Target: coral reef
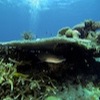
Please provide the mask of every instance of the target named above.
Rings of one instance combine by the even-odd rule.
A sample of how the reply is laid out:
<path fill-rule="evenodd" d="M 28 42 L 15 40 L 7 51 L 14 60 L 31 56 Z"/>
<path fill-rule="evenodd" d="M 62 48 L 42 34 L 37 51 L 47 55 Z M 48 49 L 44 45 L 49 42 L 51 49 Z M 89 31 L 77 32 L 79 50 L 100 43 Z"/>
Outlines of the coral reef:
<path fill-rule="evenodd" d="M 100 23 L 90 20 L 88 20 L 79 25 L 72 28 L 67 27 L 60 29 L 56 37 L 41 39 L 32 40 L 32 36 L 30 34 L 26 33 L 24 34 L 24 38 L 26 40 L 5 42 L 0 43 L 0 100 L 54 100 L 99 100 L 100 98 L 100 31 L 97 29 L 100 29 Z"/>
<path fill-rule="evenodd" d="M 100 32 L 97 32 L 96 39 L 95 39 L 98 45 L 99 43 L 100 45 Z"/>
<path fill-rule="evenodd" d="M 59 37 L 64 36 L 70 38 L 79 38 L 80 34 L 81 33 L 76 30 L 74 30 L 68 27 L 64 28 L 63 28 L 59 30 L 57 36 Z"/>
<path fill-rule="evenodd" d="M 51 78 L 42 74 L 44 73 L 39 73 L 38 75 L 34 75 L 28 76 L 24 74 L 18 73 L 16 67 L 18 65 L 14 65 L 10 63 L 6 64 L 1 61 L 0 66 L 0 100 L 44 100 L 46 96 L 47 97 L 50 94 L 55 94 L 57 90 L 53 83 L 56 83 L 52 81 L 54 80 L 49 79 Z"/>
<path fill-rule="evenodd" d="M 68 27 L 65 28 L 65 27 L 59 30 L 58 32 L 58 36 L 74 37 L 78 37 L 84 39 L 91 39 L 89 40 L 94 39 L 92 40 L 96 39 L 96 38 L 98 31 L 99 29 L 100 31 L 100 22 L 96 22 L 92 20 L 86 20 L 82 23 L 77 25 L 75 25 L 72 29 Z"/>
<path fill-rule="evenodd" d="M 94 83 L 88 80 L 87 84 L 85 86 L 80 82 L 76 84 L 77 83 L 71 83 L 73 82 L 72 80 L 68 82 L 65 83 L 65 82 L 61 85 L 57 83 L 57 81 L 53 79 L 48 76 L 44 75 L 44 73 L 40 73 L 31 75 L 28 76 L 24 74 L 19 74 L 21 73 L 17 72 L 17 67 L 16 63 L 14 66 L 12 63 L 9 63 L 5 64 L 2 59 L 0 63 L 0 97 L 1 100 L 99 100 L 100 94 L 100 88 L 94 85 Z M 76 80 L 80 81 L 82 79 L 78 79 Z"/>
<path fill-rule="evenodd" d="M 69 27 L 65 27 L 59 30 L 57 35 L 60 36 L 66 35 L 65 34 L 65 32 L 69 29 L 71 29 Z"/>
<path fill-rule="evenodd" d="M 33 33 L 29 32 L 24 32 L 22 35 L 23 39 L 26 40 L 31 40 L 36 38 L 36 37 Z"/>
<path fill-rule="evenodd" d="M 87 38 L 90 33 L 91 35 L 91 32 L 95 34 L 96 34 L 96 31 L 100 29 L 100 22 L 96 22 L 92 20 L 88 20 L 84 21 L 84 22 L 73 27 L 73 29 L 78 30 L 81 34 L 81 38 Z"/>

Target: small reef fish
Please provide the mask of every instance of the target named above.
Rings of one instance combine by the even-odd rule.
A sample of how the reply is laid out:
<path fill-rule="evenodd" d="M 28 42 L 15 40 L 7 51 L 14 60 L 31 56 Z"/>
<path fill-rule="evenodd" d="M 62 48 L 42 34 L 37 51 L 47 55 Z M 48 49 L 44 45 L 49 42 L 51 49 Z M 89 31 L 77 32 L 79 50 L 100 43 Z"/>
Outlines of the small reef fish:
<path fill-rule="evenodd" d="M 94 57 L 94 58 L 96 62 L 100 62 L 100 57 Z"/>
<path fill-rule="evenodd" d="M 63 57 L 59 56 L 58 56 L 51 54 L 45 54 L 37 56 L 39 57 L 40 61 L 48 63 L 51 63 L 58 64 L 63 62 L 67 60 Z"/>
<path fill-rule="evenodd" d="M 15 72 L 14 75 L 16 77 L 20 77 L 27 78 L 28 76 L 28 75 L 17 72 Z"/>

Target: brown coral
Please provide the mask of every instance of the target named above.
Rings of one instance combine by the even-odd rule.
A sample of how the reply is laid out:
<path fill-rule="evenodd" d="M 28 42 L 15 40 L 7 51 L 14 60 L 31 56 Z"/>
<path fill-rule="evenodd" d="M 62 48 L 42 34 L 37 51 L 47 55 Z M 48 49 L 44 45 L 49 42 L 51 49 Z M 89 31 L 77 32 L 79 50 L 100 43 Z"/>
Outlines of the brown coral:
<path fill-rule="evenodd" d="M 67 30 L 71 28 L 67 27 L 63 27 L 65 28 L 62 28 L 59 30 L 57 35 L 60 36 L 64 36 Z"/>
<path fill-rule="evenodd" d="M 81 34 L 81 38 L 86 38 L 90 35 L 88 34 L 91 34 L 91 31 L 93 33 L 94 32 L 95 33 L 99 28 L 100 30 L 100 22 L 96 22 L 92 20 L 87 20 L 82 23 L 74 26 L 73 29 L 74 29 L 80 32 Z"/>

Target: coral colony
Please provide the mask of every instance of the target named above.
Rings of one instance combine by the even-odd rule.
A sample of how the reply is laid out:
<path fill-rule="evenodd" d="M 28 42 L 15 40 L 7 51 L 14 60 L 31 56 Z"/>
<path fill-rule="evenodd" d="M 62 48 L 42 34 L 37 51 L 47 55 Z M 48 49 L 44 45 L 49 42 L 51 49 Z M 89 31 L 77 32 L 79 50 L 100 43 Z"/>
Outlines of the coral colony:
<path fill-rule="evenodd" d="M 100 22 L 96 22 L 91 20 L 87 20 L 82 23 L 74 26 L 73 28 L 67 27 L 62 28 L 58 31 L 57 36 L 50 38 L 32 40 L 32 36 L 30 32 L 25 32 L 23 35 L 24 40 L 7 42 L 0 43 L 0 100 L 99 100 L 100 98 Z"/>

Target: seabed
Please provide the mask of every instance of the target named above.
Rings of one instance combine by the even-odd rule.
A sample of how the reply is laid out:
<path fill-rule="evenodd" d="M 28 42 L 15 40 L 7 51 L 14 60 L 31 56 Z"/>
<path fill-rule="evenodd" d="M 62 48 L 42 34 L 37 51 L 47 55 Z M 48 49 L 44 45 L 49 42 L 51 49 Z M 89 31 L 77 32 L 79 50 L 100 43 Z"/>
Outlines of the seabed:
<path fill-rule="evenodd" d="M 6 42 L 0 43 L 0 100 L 100 100 L 100 32 L 95 30 L 100 29 L 100 23 L 89 20 L 90 21 L 87 21 L 83 22 L 83 26 L 80 27 L 80 25 L 73 28 L 65 27 L 67 28 L 62 28 L 57 34 L 57 36 L 50 38 L 31 40 L 27 38 L 27 40 L 15 41 Z M 84 28 L 84 31 L 80 31 L 83 30 Z"/>

